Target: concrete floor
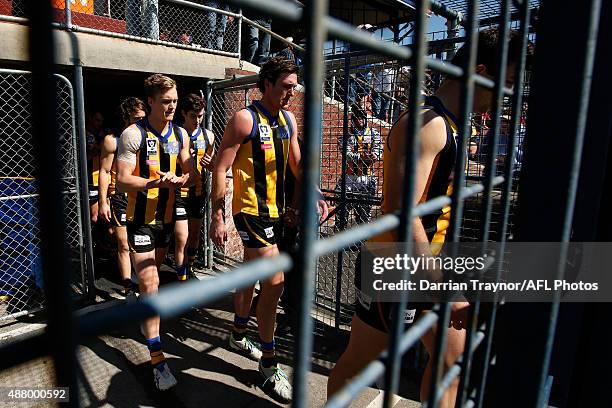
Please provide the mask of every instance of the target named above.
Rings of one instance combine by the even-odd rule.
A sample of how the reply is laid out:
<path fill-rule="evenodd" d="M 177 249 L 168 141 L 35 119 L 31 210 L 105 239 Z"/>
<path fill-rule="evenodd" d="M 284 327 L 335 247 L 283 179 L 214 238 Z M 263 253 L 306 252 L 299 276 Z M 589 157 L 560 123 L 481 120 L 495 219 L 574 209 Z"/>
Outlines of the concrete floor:
<path fill-rule="evenodd" d="M 232 297 L 229 292 L 223 299 L 205 308 L 194 309 L 179 318 L 162 322 L 161 335 L 163 349 L 170 366 L 178 381 L 178 385 L 167 392 L 160 392 L 154 389 L 147 347 L 138 328 L 113 332 L 94 339 L 79 347 L 78 354 L 81 369 L 79 394 L 83 407 L 202 407 L 215 406 L 238 407 L 268 407 L 284 405 L 270 397 L 262 388 L 263 380 L 257 370 L 257 363 L 226 349 L 228 334 L 232 324 Z M 317 325 L 312 371 L 309 376 L 309 406 L 320 407 L 325 403 L 327 375 L 346 344 L 346 333 L 338 336 L 333 329 L 321 329 L 321 325 Z M 18 386 L 39 387 L 52 387 L 54 377 L 53 362 L 47 357 L 0 372 L 0 383 L 4 387 Z M 281 327 L 277 331 L 277 353 L 282 366 L 291 374 L 294 337 Z M 115 284 L 103 278 L 97 281 L 100 304 L 86 311 L 95 313 L 95 309 L 119 302 Z M 357 397 L 351 406 L 372 408 L 382 406 L 381 394 L 377 389 L 368 388 Z M 30 327 L 40 330 L 41 322 L 17 322 L 0 327 L 4 341 L 13 333 L 23 333 Z M 413 408 L 421 405 L 403 398 L 395 407 Z M 257 340 L 255 323 L 250 323 L 249 334 Z M 43 404 L 21 404 L 14 406 L 46 406 Z"/>

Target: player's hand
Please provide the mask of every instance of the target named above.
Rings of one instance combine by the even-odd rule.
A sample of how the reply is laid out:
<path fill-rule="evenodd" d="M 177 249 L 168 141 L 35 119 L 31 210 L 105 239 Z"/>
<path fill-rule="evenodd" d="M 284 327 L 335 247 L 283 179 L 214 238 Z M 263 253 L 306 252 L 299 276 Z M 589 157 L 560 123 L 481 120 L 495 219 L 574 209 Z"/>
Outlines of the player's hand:
<path fill-rule="evenodd" d="M 102 201 L 99 200 L 99 204 L 98 217 L 107 222 L 110 222 L 111 218 L 111 211 L 108 202 Z"/>
<path fill-rule="evenodd" d="M 205 168 L 212 171 L 213 168 L 212 163 L 213 165 L 212 157 L 209 153 L 205 153 L 201 159 L 200 160 L 200 165 Z"/>
<path fill-rule="evenodd" d="M 451 312 L 449 326 L 459 330 L 465 329 L 468 324 L 468 317 L 470 305 L 467 301 L 460 301 L 458 302 L 452 302 L 450 306 L 450 310 Z"/>
<path fill-rule="evenodd" d="M 319 215 L 319 223 L 321 223 L 328 217 L 329 211 L 326 201 L 323 199 L 319 199 L 317 203 L 317 212 Z"/>
<path fill-rule="evenodd" d="M 212 217 L 211 224 L 209 232 L 211 239 L 216 245 L 221 246 L 228 240 L 227 231 L 224 222 L 215 217 Z"/>
<path fill-rule="evenodd" d="M 294 228 L 298 223 L 298 214 L 297 210 L 291 207 L 287 207 L 283 217 L 283 221 L 286 226 L 292 228 Z"/>
<path fill-rule="evenodd" d="M 186 185 L 189 180 L 189 174 L 184 174 L 181 176 L 175 176 L 175 178 L 173 180 L 174 184 L 178 187 L 182 187 Z"/>
<path fill-rule="evenodd" d="M 173 172 L 167 171 L 169 172 L 164 172 L 157 170 L 156 173 L 160 176 L 159 183 L 159 188 L 172 188 L 181 187 L 184 183 L 184 179 L 185 175 L 181 176 L 182 177 L 176 176 Z"/>

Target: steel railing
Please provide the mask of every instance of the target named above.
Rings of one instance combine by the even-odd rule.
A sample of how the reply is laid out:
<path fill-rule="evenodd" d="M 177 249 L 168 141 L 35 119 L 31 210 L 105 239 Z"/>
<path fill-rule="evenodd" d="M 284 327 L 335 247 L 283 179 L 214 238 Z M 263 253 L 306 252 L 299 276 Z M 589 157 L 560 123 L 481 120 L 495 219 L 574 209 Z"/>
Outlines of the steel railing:
<path fill-rule="evenodd" d="M 64 228 L 57 214 L 63 205 L 52 189 L 58 180 L 53 171 L 41 178 L 41 196 L 49 206 L 41 216 L 41 234 L 47 239 L 43 252 L 47 292 L 51 293 L 49 331 L 22 342 L 6 345 L 0 349 L 0 366 L 6 367 L 50 352 L 54 354 L 58 385 L 76 388 L 75 359 L 75 337 L 78 329 L 80 340 L 157 315 L 165 319 L 185 312 L 194 306 L 201 305 L 223 296 L 230 289 L 244 287 L 271 276 L 279 270 L 288 270 L 297 275 L 302 287 L 294 375 L 294 407 L 308 406 L 307 374 L 309 370 L 313 336 L 310 315 L 312 301 L 316 258 L 381 232 L 399 227 L 400 237 L 410 247 L 412 218 L 430 213 L 448 203 L 452 204 L 450 240 L 458 241 L 464 199 L 479 192 L 490 194 L 492 187 L 504 181 L 504 177 L 493 177 L 491 169 L 484 179 L 485 183 L 464 187 L 465 146 L 469 137 L 470 115 L 475 85 L 494 90 L 494 110 L 499 112 L 502 94 L 512 95 L 515 108 L 520 106 L 522 89 L 518 86 L 514 93 L 497 82 L 474 74 L 477 29 L 478 1 L 473 1 L 465 23 L 469 56 L 461 68 L 425 57 L 424 36 L 428 1 L 417 2 L 417 14 L 415 47 L 411 49 L 378 41 L 342 22 L 327 16 L 327 0 L 312 0 L 302 9 L 291 2 L 267 0 L 233 0 L 234 4 L 267 13 L 276 18 L 303 24 L 309 28 L 305 56 L 304 181 L 302 185 L 303 218 L 301 222 L 302 240 L 298 254 L 299 264 L 295 266 L 288 254 L 249 262 L 231 272 L 207 281 L 191 282 L 162 289 L 157 296 L 148 297 L 137 304 L 128 304 L 101 311 L 92 316 L 70 318 L 69 297 L 59 296 L 67 290 L 66 265 L 59 265 L 60 274 L 51 274 L 57 254 L 64 251 Z M 329 239 L 316 241 L 315 187 L 320 175 L 318 162 L 320 145 L 322 90 L 324 71 L 323 44 L 328 34 L 347 40 L 384 55 L 409 62 L 414 74 L 409 103 L 411 112 L 407 135 L 405 196 L 400 213 L 385 216 Z M 415 180 L 414 168 L 418 143 L 417 133 L 420 128 L 420 115 L 416 114 L 421 96 L 418 90 L 426 67 L 461 80 L 461 116 L 458 160 L 455 167 L 454 189 L 451 197 L 439 197 L 415 207 L 411 206 Z M 400 313 L 395 310 L 389 347 L 328 401 L 328 407 L 347 406 L 361 390 L 385 374 L 385 407 L 389 407 L 392 395 L 398 387 L 400 357 L 428 330 L 437 324 L 438 328 L 428 407 L 436 407 L 441 396 L 454 378 L 469 371 L 472 353 L 484 343 L 490 353 L 490 338 L 494 329 L 491 319 L 476 329 L 474 313 L 465 352 L 446 373 L 442 373 L 442 353 L 449 314 L 449 303 L 442 303 L 403 333 Z M 35 102 L 39 96 L 42 103 L 35 103 L 34 128 L 45 148 L 56 149 L 57 140 L 51 88 L 45 83 L 52 71 L 51 9 L 47 6 L 32 8 L 31 41 Z M 586 115 L 586 102 L 576 129 L 577 148 L 572 159 L 573 177 L 563 225 L 563 241 L 568 240 L 580 158 Z M 472 387 L 466 377 L 459 391 L 460 407 L 481 406 L 483 401 L 473 393 L 483 387 L 484 378 Z M 516 77 L 519 82 L 525 62 L 529 12 L 527 0 L 520 3 L 523 47 Z M 595 42 L 596 22 L 591 22 L 584 74 L 588 78 Z M 553 308 L 547 333 L 548 343 L 552 339 L 557 311 Z M 513 110 L 511 143 L 515 143 L 519 110 Z M 503 222 L 507 221 L 508 190 L 511 183 L 506 181 Z M 542 358 L 542 373 L 546 373 L 550 350 Z M 501 25 L 504 31 L 508 26 L 508 12 L 503 12 Z M 595 17 L 601 4 L 595 0 L 590 3 Z M 590 83 L 585 79 L 582 96 L 586 99 Z M 498 138 L 492 138 L 491 151 L 496 151 Z M 485 200 L 483 212 L 490 212 L 490 204 Z M 544 375 L 539 384 L 539 390 L 545 390 Z M 542 406 L 542 393 L 533 406 Z M 47 339 L 67 339 L 67 341 L 49 343 Z M 500 49 L 506 39 L 500 35 Z M 504 0 L 506 11 L 511 0 Z M 488 227 L 484 226 L 482 233 L 486 236 Z M 54 166 L 51 157 L 46 165 Z M 70 404 L 79 405 L 76 397 Z M 496 73 L 503 74 L 504 66 Z M 564 266 L 560 260 L 560 274 Z"/>

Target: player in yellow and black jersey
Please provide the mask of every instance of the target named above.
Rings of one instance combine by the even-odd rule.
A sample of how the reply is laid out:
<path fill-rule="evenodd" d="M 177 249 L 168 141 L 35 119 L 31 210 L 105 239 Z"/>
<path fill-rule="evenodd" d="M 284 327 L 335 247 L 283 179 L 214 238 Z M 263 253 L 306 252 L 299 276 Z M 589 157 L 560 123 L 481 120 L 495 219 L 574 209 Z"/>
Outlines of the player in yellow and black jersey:
<path fill-rule="evenodd" d="M 426 98 L 422 111 L 423 124 L 419 133 L 420 149 L 415 171 L 415 205 L 438 196 L 451 194 L 456 158 L 461 149 L 457 145 L 457 116 L 460 111 L 460 82 L 454 79 L 446 79 L 433 96 Z M 392 304 L 378 301 L 361 291 L 360 282 L 361 266 L 358 261 L 355 275 L 357 297 L 356 312 L 353 318 L 350 339 L 347 348 L 332 371 L 328 381 L 328 397 L 334 394 L 388 346 L 388 334 L 391 323 Z M 393 213 L 400 210 L 403 197 L 408 118 L 405 114 L 400 116 L 390 132 L 383 154 L 384 173 L 382 213 Z M 413 239 L 418 250 L 429 255 L 437 254 L 446 240 L 446 232 L 449 225 L 450 207 L 446 207 L 439 212 L 420 218 L 415 218 L 413 224 Z M 448 328 L 443 360 L 447 371 L 463 351 L 465 340 L 465 325 L 469 306 L 468 302 L 456 302 L 451 305 L 451 319 L 452 327 Z M 494 29 L 479 31 L 476 73 L 491 78 L 499 63 L 497 59 L 498 31 Z M 520 40 L 514 31 L 509 40 L 508 68 L 507 85 L 512 86 L 514 72 L 513 67 L 520 53 Z M 484 112 L 489 109 L 492 98 L 491 90 L 476 88 L 474 93 L 473 112 Z M 426 311 L 431 308 L 431 304 L 409 303 L 403 314 L 407 325 L 413 324 Z M 459 380 L 455 379 L 440 400 L 440 408 L 454 407 Z M 427 400 L 432 360 L 430 358 L 421 383 L 421 400 Z M 432 354 L 437 327 L 433 327 L 420 338 L 428 352 Z M 394 230 L 374 237 L 373 242 L 397 242 L 398 232 Z M 467 50 L 463 48 L 457 52 L 453 64 L 462 65 L 467 55 Z"/>
<path fill-rule="evenodd" d="M 278 255 L 277 241 L 280 237 L 281 217 L 285 208 L 284 193 L 285 169 L 289 166 L 300 182 L 301 174 L 299 167 L 300 157 L 295 116 L 286 109 L 298 83 L 297 76 L 298 68 L 294 62 L 281 57 L 274 57 L 263 65 L 259 74 L 258 86 L 262 94 L 261 100 L 253 102 L 251 106 L 234 114 L 225 130 L 213 171 L 211 237 L 216 244 L 222 245 L 227 239 L 222 207 L 226 191 L 226 173 L 232 167 L 233 187 L 232 211 L 234 222 L 243 242 L 245 260 Z M 283 272 L 279 272 L 269 279 L 260 283 L 261 290 L 256 313 L 261 345 L 261 350 L 244 335 L 249 318 L 254 286 L 236 292 L 234 304 L 235 308 L 234 327 L 230 336 L 230 347 L 243 352 L 255 359 L 260 359 L 259 370 L 268 383 L 272 383 L 275 394 L 283 400 L 290 400 L 292 395 L 291 385 L 277 363 L 275 357 L 274 335 L 277 305 L 283 290 Z"/>
<path fill-rule="evenodd" d="M 181 99 L 181 113 L 184 121 L 183 125 L 189 135 L 190 151 L 198 168 L 201 178 L 196 184 L 188 188 L 184 187 L 176 192 L 175 211 L 176 220 L 174 229 L 175 239 L 175 259 L 178 281 L 185 281 L 192 273 L 191 269 L 194 263 L 199 243 L 201 225 L 204 214 L 204 208 L 206 197 L 205 191 L 206 173 L 212 169 L 212 157 L 214 153 L 214 136 L 211 131 L 201 127 L 204 114 L 204 100 L 200 95 L 190 94 Z"/>
<path fill-rule="evenodd" d="M 96 224 L 98 217 L 98 192 L 100 161 L 100 149 L 104 135 L 103 127 L 104 119 L 100 112 L 95 111 L 87 115 L 86 126 L 86 143 L 87 167 L 89 197 L 90 215 L 92 223 Z"/>
<path fill-rule="evenodd" d="M 188 187 L 200 178 L 189 150 L 188 132 L 172 123 L 178 100 L 175 80 L 160 74 L 154 74 L 146 79 L 144 86 L 149 113 L 147 117 L 124 130 L 119 141 L 117 162 L 118 178 L 117 188 L 128 193 L 127 218 L 128 239 L 132 253 L 132 263 L 139 280 L 141 297 L 157 293 L 159 282 L 158 269 L 164 259 L 173 226 L 175 192 L 177 188 Z M 145 321 L 142 327 L 150 353 L 156 387 L 162 391 L 177 384 L 166 363 L 159 335 L 159 316 Z M 182 176 L 176 175 L 179 168 Z"/>
<path fill-rule="evenodd" d="M 117 172 L 117 163 L 115 159 L 119 141 L 120 133 L 106 135 L 103 141 L 100 157 L 99 195 L 98 196 L 99 218 L 109 223 L 117 241 L 117 262 L 124 289 L 124 296 L 132 295 L 133 284 L 131 278 L 131 268 L 128 239 L 126 225 L 127 193 L 116 190 Z M 135 97 L 127 97 L 118 108 L 118 113 L 124 124 L 124 129 L 145 117 L 145 105 L 143 101 Z"/>

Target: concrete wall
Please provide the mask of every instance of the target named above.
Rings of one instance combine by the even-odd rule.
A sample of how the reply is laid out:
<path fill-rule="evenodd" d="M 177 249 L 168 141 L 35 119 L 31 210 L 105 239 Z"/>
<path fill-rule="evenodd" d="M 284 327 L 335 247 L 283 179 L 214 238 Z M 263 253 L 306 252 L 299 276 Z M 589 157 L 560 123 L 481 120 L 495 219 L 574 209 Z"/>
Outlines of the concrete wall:
<path fill-rule="evenodd" d="M 226 79 L 226 68 L 239 68 L 239 62 L 237 58 L 215 55 L 203 52 L 180 49 L 167 46 L 150 44 L 99 35 L 69 32 L 62 30 L 56 30 L 57 62 L 61 65 L 72 65 L 75 58 L 79 59 L 84 67 L 139 72 L 159 72 L 177 76 L 196 77 L 215 79 Z M 0 37 L 3 43 L 0 49 L 0 62 L 5 61 L 14 65 L 15 62 L 27 62 L 28 56 L 27 27 L 20 24 L 1 22 L 0 27 Z M 256 69 L 251 64 L 243 63 L 246 69 Z"/>

